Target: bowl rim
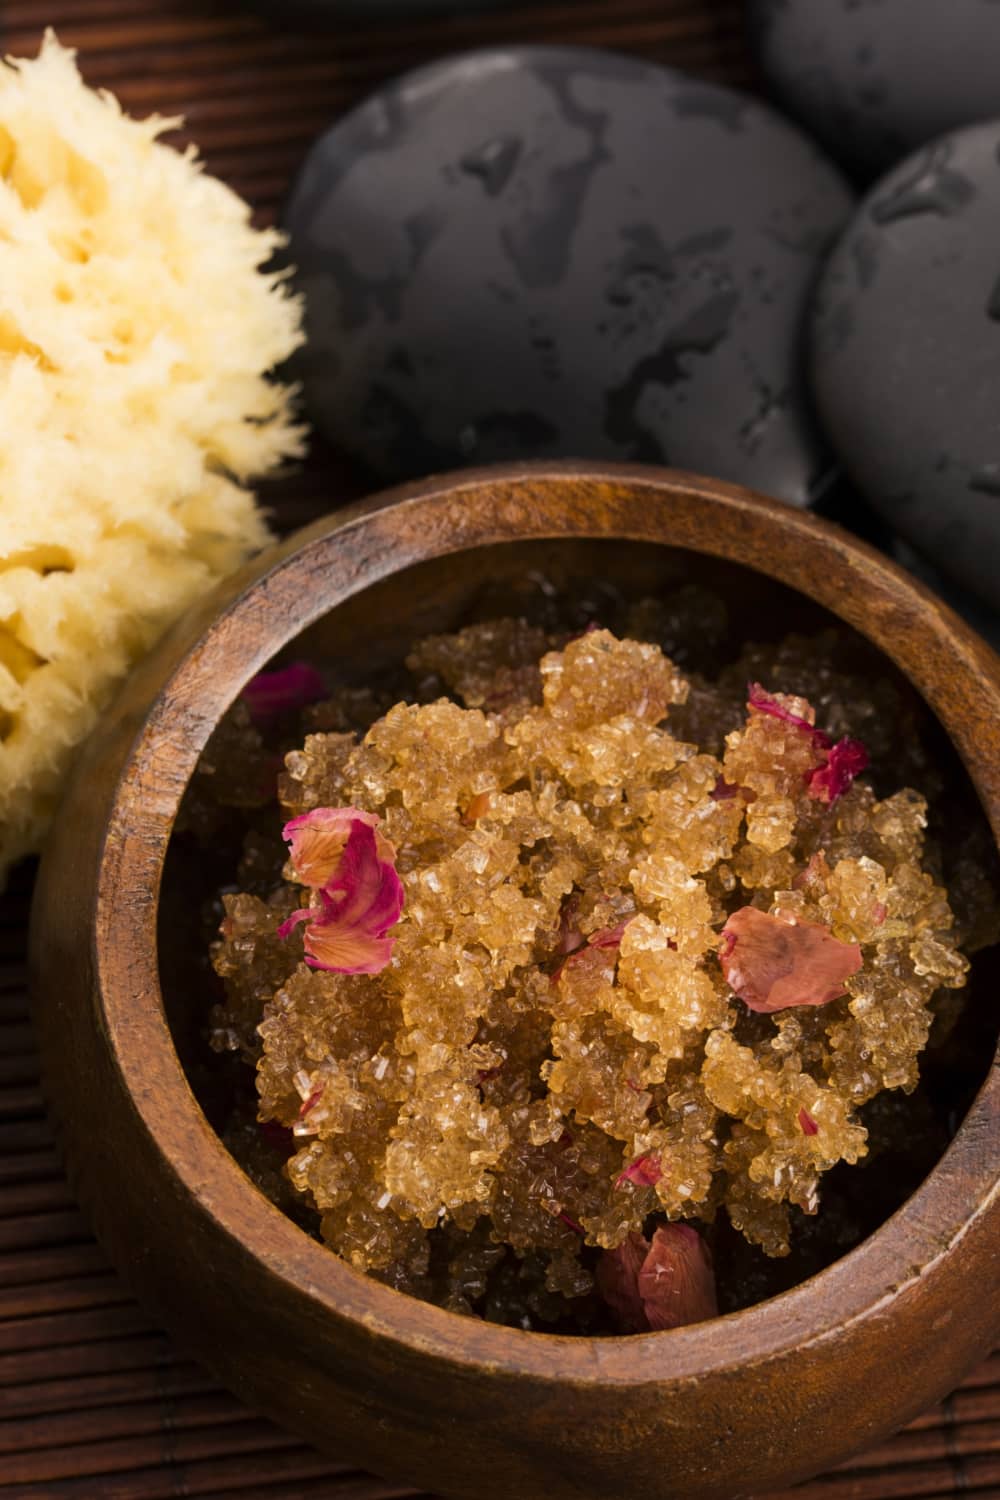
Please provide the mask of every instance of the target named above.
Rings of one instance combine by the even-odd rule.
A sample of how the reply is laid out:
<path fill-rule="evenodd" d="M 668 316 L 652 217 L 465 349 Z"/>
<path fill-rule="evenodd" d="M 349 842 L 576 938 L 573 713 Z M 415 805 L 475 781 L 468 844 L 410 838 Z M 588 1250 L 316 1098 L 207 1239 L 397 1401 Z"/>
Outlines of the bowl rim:
<path fill-rule="evenodd" d="M 101 852 L 97 901 L 111 939 L 94 956 L 101 1024 L 137 1114 L 173 1176 L 224 1233 L 314 1305 L 318 1315 L 361 1323 L 370 1334 L 461 1366 L 586 1385 L 698 1379 L 823 1341 L 847 1324 L 877 1315 L 928 1271 L 1000 1204 L 1000 1070 L 996 1060 L 945 1154 L 903 1206 L 861 1244 L 814 1277 L 760 1304 L 690 1327 L 655 1333 L 601 1338 L 525 1331 L 468 1319 L 382 1285 L 350 1267 L 269 1202 L 232 1157 L 196 1102 L 167 1027 L 159 978 L 157 926 L 161 874 L 176 810 L 207 736 L 250 677 L 308 626 L 363 589 L 418 562 L 507 541 L 583 538 L 643 541 L 711 554 L 761 572 L 812 598 L 860 632 L 901 669 L 938 717 L 964 764 L 995 835 L 1000 841 L 1000 658 L 928 590 L 871 548 L 824 520 L 720 481 L 645 466 L 538 463 L 467 470 L 392 489 L 325 517 L 265 554 L 208 598 L 171 634 L 172 663 L 153 698 L 121 768 Z M 560 523 L 532 521 L 531 493 L 551 488 L 571 490 L 574 507 L 562 507 Z M 148 798 L 149 824 L 126 837 L 123 811 L 138 792 Z M 939 709 L 953 692 L 978 710 L 968 724 Z M 300 575 L 316 580 L 323 574 L 339 583 L 338 599 L 303 588 Z M 929 681 L 930 663 L 947 663 L 947 689 Z M 722 513 L 730 523 L 726 545 L 714 540 Z M 156 685 L 154 667 L 137 673 Z M 125 1020 L 129 1051 L 118 1045 Z"/>

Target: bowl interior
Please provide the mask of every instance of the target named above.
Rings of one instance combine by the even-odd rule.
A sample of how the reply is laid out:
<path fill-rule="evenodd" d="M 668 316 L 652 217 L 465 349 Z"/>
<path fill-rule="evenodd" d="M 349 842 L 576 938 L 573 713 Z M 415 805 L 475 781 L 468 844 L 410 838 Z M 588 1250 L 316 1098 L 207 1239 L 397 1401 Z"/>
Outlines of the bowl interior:
<path fill-rule="evenodd" d="M 710 674 L 735 659 L 748 642 L 778 642 L 791 633 L 837 632 L 839 657 L 852 673 L 892 687 L 925 752 L 930 781 L 935 785 L 931 829 L 960 828 L 981 847 L 983 861 L 996 863 L 995 846 L 971 782 L 940 724 L 888 655 L 807 597 L 747 567 L 682 549 L 642 542 L 559 539 L 483 546 L 404 568 L 333 608 L 280 652 L 277 662 L 304 658 L 322 663 L 338 683 L 355 684 L 393 676 L 412 644 L 426 634 L 511 614 L 580 630 L 593 620 L 619 630 L 625 607 L 644 598 L 686 600 L 677 638 L 664 643 L 681 666 Z M 944 1040 L 931 1039 L 919 1089 L 904 1105 L 910 1125 L 908 1148 L 874 1152 L 863 1168 L 837 1168 L 824 1177 L 824 1201 L 846 1212 L 848 1225 L 835 1248 L 803 1221 L 792 1257 L 771 1262 L 731 1232 L 721 1231 L 718 1254 L 724 1311 L 774 1295 L 814 1274 L 877 1228 L 915 1190 L 945 1149 L 989 1069 L 999 1027 L 993 1001 L 1000 972 L 1000 949 L 987 947 L 976 955 L 959 1022 Z M 218 920 L 217 891 L 233 884 L 237 848 L 230 837 L 208 851 L 183 833 L 172 838 L 164 871 L 159 920 L 159 956 L 164 1003 L 174 1043 L 196 1098 L 214 1129 L 223 1134 L 235 1108 L 249 1106 L 253 1075 L 244 1064 L 212 1055 L 205 1040 L 208 1009 L 219 994 L 207 960 L 207 946 Z M 877 788 L 886 794 L 901 784 L 892 765 L 873 769 Z M 702 618 L 694 588 L 725 604 L 725 624 L 708 606 Z M 313 1233 L 313 1215 L 302 1210 L 298 1222 Z"/>

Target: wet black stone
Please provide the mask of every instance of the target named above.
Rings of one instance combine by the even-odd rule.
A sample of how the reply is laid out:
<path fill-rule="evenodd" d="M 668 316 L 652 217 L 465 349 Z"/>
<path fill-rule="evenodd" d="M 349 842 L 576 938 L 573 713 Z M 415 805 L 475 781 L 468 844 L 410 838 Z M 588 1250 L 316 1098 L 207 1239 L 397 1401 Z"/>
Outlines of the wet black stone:
<path fill-rule="evenodd" d="M 975 596 L 941 574 L 925 556 L 915 551 L 905 542 L 897 538 L 887 550 L 896 562 L 911 572 L 934 591 L 995 649 L 1000 653 L 1000 609 L 992 609 Z"/>
<path fill-rule="evenodd" d="M 931 145 L 902 163 L 872 189 L 831 255 L 816 293 L 811 332 L 811 377 L 820 419 L 847 473 L 883 517 L 939 570 L 1000 610 L 1000 322 L 997 317 L 997 287 L 1000 274 L 1000 121 L 972 126 Z"/>
<path fill-rule="evenodd" d="M 942 133 L 975 121 L 1000 116 L 1000 0 L 748 0 L 750 40 L 775 97 L 839 159 L 867 180 Z"/>
<path fill-rule="evenodd" d="M 842 178 L 795 129 L 751 99 L 628 57 L 576 48 L 519 47 L 466 54 L 420 69 L 377 91 L 316 142 L 295 186 L 285 218 L 307 303 L 308 349 L 299 366 L 311 412 L 333 441 L 387 479 L 502 458 L 582 457 L 665 462 L 748 484 L 798 504 L 808 504 L 829 465 L 802 391 L 801 323 L 820 257 L 853 209 Z"/>

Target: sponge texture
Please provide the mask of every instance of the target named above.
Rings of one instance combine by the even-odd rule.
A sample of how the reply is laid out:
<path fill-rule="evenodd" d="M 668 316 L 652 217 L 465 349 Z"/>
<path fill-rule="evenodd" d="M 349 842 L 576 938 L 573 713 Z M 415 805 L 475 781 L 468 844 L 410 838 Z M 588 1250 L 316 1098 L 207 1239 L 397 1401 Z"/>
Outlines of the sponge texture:
<path fill-rule="evenodd" d="M 49 35 L 37 59 L 0 64 L 0 877 L 14 859 L 40 846 L 71 757 L 129 667 L 187 605 L 267 540 L 267 529 L 247 483 L 302 452 L 303 435 L 292 413 L 292 391 L 265 377 L 302 342 L 300 308 L 279 275 L 263 271 L 281 237 L 252 227 L 248 208 L 232 191 L 203 172 L 192 151 L 182 155 L 157 139 L 177 121 L 128 119 L 113 98 L 85 87 L 72 54 Z"/>

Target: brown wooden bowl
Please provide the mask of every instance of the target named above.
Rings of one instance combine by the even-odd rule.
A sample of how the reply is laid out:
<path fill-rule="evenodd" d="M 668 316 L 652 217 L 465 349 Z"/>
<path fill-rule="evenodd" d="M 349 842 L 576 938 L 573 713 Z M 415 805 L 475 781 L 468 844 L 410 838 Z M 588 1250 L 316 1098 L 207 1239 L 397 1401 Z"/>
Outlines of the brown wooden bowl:
<path fill-rule="evenodd" d="M 812 599 L 876 644 L 922 696 L 945 730 L 996 833 L 1000 827 L 1000 662 L 951 612 L 887 561 L 827 524 L 730 486 L 657 470 L 563 465 L 475 471 L 400 489 L 324 520 L 251 565 L 187 618 L 135 673 L 82 756 L 41 867 L 31 937 L 33 985 L 48 1091 L 78 1190 L 115 1262 L 178 1337 L 248 1401 L 309 1438 L 376 1470 L 447 1495 L 585 1500 L 742 1495 L 817 1472 L 892 1431 L 948 1389 L 1000 1334 L 996 1271 L 1000 1233 L 1000 1074 L 995 1063 L 943 1158 L 897 1213 L 851 1253 L 797 1288 L 751 1309 L 688 1329 L 615 1339 L 567 1338 L 492 1326 L 410 1299 L 356 1273 L 271 1205 L 250 1183 L 205 1119 L 181 1066 L 161 994 L 156 925 L 162 870 L 179 801 L 210 731 L 249 678 L 309 626 L 333 649 L 373 663 L 427 629 L 452 621 L 487 578 L 513 595 L 539 560 L 568 577 L 596 566 L 639 590 L 657 576 L 709 574 L 758 611 L 768 605 L 791 625 Z"/>

